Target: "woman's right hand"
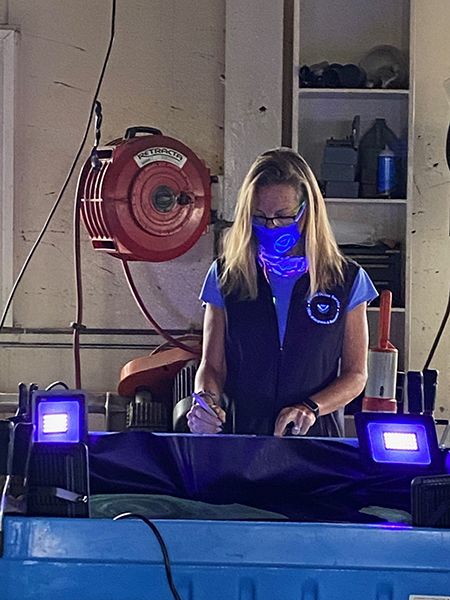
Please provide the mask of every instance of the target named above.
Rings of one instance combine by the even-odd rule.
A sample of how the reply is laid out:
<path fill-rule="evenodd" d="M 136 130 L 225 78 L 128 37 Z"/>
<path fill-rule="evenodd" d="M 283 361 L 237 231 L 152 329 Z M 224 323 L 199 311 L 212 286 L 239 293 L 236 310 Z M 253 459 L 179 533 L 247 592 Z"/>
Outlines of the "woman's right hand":
<path fill-rule="evenodd" d="M 198 404 L 194 400 L 191 408 L 187 414 L 187 420 L 190 431 L 197 434 L 214 434 L 222 432 L 222 426 L 225 422 L 226 418 L 226 414 L 224 410 L 217 405 L 210 402 L 207 398 L 203 398 L 209 406 L 211 406 L 217 415 L 216 417 L 210 414 Z"/>

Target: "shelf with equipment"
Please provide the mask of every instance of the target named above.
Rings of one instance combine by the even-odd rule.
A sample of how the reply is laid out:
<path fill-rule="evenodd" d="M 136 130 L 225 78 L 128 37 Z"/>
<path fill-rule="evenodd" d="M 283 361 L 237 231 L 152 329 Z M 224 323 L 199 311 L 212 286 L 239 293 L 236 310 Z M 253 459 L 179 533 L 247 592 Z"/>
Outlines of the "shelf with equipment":
<path fill-rule="evenodd" d="M 408 89 L 400 89 L 356 88 L 299 88 L 299 97 L 322 98 L 328 98 L 335 99 L 344 96 L 348 99 L 349 97 L 362 98 L 369 98 L 380 97 L 385 99 L 402 97 L 406 96 L 410 93 Z"/>
<path fill-rule="evenodd" d="M 406 205 L 407 199 L 378 198 L 332 198 L 326 197 L 325 200 L 327 203 L 354 204 L 379 205 L 389 204 L 400 205 Z"/>
<path fill-rule="evenodd" d="M 392 307 L 391 310 L 392 313 L 400 313 L 400 314 L 405 312 L 405 308 L 401 307 Z M 369 306 L 367 310 L 369 311 L 367 312 L 379 312 L 379 307 L 377 307 Z"/>
<path fill-rule="evenodd" d="M 390 97 L 375 95 L 368 96 L 339 94 L 335 97 L 328 95 L 311 95 L 300 95 L 298 102 L 299 117 L 298 122 L 298 143 L 300 152 L 306 158 L 320 180 L 326 142 L 332 138 L 337 142 L 349 138 L 352 130 L 352 124 L 355 117 L 359 117 L 359 144 L 363 139 L 365 134 L 374 125 L 375 119 L 384 119 L 385 123 L 398 139 L 406 145 L 408 133 L 409 109 L 409 95 L 397 95 Z"/>
<path fill-rule="evenodd" d="M 294 71 L 297 64 L 297 89 L 293 91 L 293 126 L 292 140 L 314 171 L 326 196 L 327 188 L 338 192 L 325 197 L 329 217 L 339 243 L 344 252 L 349 241 L 353 244 L 352 256 L 359 262 L 354 249 L 357 244 L 357 232 L 362 231 L 361 253 L 372 244 L 396 249 L 395 286 L 397 299 L 394 303 L 392 319 L 392 335 L 399 348 L 399 366 L 404 369 L 407 358 L 405 354 L 409 279 L 407 260 L 408 228 L 408 201 L 411 185 L 410 166 L 412 162 L 408 146 L 412 116 L 412 93 L 409 83 L 413 78 L 409 57 L 411 12 L 410 0 L 379 0 L 375 2 L 367 0 L 299 0 L 295 17 L 298 29 L 294 37 Z M 362 170 L 361 143 L 377 119 L 383 119 L 392 138 L 399 141 L 396 151 L 397 176 L 401 176 L 401 183 L 390 197 L 378 196 L 366 185 L 359 182 Z M 329 155 L 339 155 L 335 148 L 348 144 L 342 155 L 351 154 L 348 148 L 352 147 L 358 155 L 351 168 L 347 165 L 342 169 L 350 172 L 347 183 L 329 186 L 332 175 L 343 177 L 338 163 L 335 169 L 329 169 Z M 393 56 L 402 56 L 403 79 L 385 77 L 383 61 L 387 53 Z M 380 57 L 380 82 L 392 87 L 364 87 L 378 84 L 372 72 L 361 70 L 362 65 L 373 65 L 374 58 Z M 354 82 L 360 69 L 361 87 L 330 87 L 328 82 L 336 78 L 337 83 Z M 379 309 L 374 306 L 369 308 L 368 315 L 371 333 L 375 332 Z M 375 271 L 378 275 L 382 272 L 381 265 L 387 257 L 380 255 L 380 264 Z M 384 282 L 379 280 L 380 286 L 390 287 L 391 283 L 388 277 Z M 372 50 L 377 47 L 384 48 L 379 56 Z M 333 146 L 332 153 L 325 154 L 325 147 Z M 359 129 L 355 138 L 355 122 Z M 356 176 L 351 179 L 352 167 Z M 388 260 L 394 260 L 392 251 Z"/>

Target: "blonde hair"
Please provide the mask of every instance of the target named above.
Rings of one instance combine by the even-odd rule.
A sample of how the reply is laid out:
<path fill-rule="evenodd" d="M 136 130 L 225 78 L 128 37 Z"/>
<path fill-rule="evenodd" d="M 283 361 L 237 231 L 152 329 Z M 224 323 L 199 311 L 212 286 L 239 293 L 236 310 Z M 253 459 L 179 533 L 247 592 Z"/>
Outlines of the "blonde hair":
<path fill-rule="evenodd" d="M 303 233 L 306 238 L 306 255 L 309 267 L 310 284 L 309 295 L 313 295 L 318 291 L 325 291 L 343 280 L 344 259 L 337 245 L 327 216 L 325 203 L 316 179 L 310 167 L 298 153 L 288 148 L 277 148 L 265 152 L 258 157 L 250 168 L 241 186 L 237 200 L 234 223 L 225 235 L 221 255 L 221 269 L 220 282 L 225 295 L 235 291 L 240 299 L 255 299 L 257 295 L 256 240 L 252 231 L 252 217 L 256 208 L 257 194 L 258 190 L 269 185 L 288 184 L 296 189 L 300 198 L 305 194 L 307 204 L 304 218 Z"/>

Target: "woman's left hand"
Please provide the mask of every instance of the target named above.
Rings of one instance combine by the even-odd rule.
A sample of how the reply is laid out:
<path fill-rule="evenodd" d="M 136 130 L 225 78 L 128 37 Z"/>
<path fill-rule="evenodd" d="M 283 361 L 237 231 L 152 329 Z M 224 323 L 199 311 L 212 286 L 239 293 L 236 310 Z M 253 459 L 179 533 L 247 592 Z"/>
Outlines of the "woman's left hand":
<path fill-rule="evenodd" d="M 316 420 L 314 413 L 306 406 L 300 404 L 289 407 L 286 407 L 281 410 L 277 418 L 275 425 L 274 435 L 279 437 L 284 436 L 287 432 L 288 426 L 292 423 L 292 428 L 291 433 L 294 435 L 305 435 Z"/>

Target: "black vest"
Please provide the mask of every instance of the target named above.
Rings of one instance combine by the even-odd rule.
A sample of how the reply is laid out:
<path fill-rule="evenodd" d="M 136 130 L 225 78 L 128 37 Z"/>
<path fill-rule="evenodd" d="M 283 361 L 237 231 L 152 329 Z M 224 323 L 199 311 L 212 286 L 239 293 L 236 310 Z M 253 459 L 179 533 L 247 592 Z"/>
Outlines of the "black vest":
<path fill-rule="evenodd" d="M 294 405 L 326 387 L 337 377 L 343 342 L 346 310 L 351 289 L 359 267 L 355 262 L 345 263 L 343 284 L 332 288 L 325 293 L 319 292 L 308 302 L 309 274 L 302 276 L 295 285 L 291 296 L 283 345 L 280 347 L 277 319 L 270 286 L 258 265 L 258 295 L 255 300 L 247 301 L 239 300 L 236 294 L 225 295 L 226 332 L 225 345 L 227 375 L 224 391 L 235 404 L 235 417 L 236 433 L 245 434 L 272 435 L 276 418 L 283 407 Z M 344 436 L 343 408 L 331 414 L 320 417 L 307 434 L 313 436 Z"/>

